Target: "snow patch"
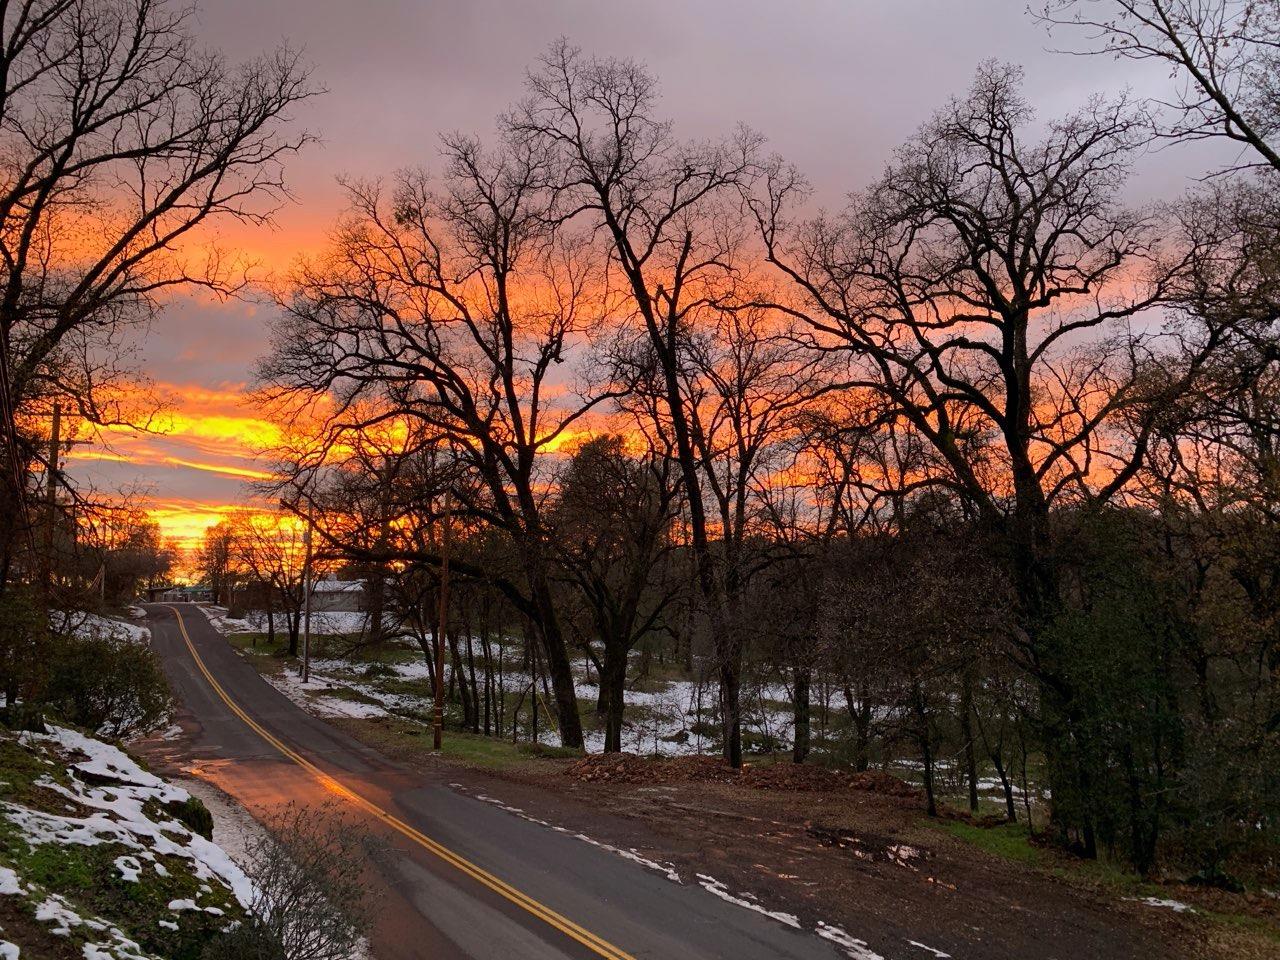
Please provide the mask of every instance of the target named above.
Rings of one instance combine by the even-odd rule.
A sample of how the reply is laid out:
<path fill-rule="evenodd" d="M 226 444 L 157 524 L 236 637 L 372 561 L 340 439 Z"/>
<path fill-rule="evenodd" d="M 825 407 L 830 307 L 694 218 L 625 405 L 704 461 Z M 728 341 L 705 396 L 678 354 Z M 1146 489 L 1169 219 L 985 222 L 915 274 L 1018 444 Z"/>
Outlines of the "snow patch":
<path fill-rule="evenodd" d="M 105 843 L 119 844 L 137 853 L 133 860 L 141 869 L 140 859 L 154 862 L 158 856 L 174 855 L 190 861 L 197 880 L 215 881 L 229 888 L 247 910 L 255 897 L 251 881 L 220 847 L 173 819 L 154 821 L 144 808 L 150 800 L 162 804 L 188 801 L 190 793 L 147 772 L 119 749 L 65 728 L 50 725 L 48 734 L 22 733 L 23 742 L 41 741 L 55 743 L 70 755 L 83 755 L 86 759 L 69 763 L 68 772 L 72 774 L 70 788 L 45 778 L 40 784 L 92 811 L 86 816 L 62 816 L 0 801 L 0 812 L 22 832 L 31 845 L 45 844 L 94 846 Z M 92 786 L 77 778 L 77 774 L 110 782 L 104 786 Z"/>
<path fill-rule="evenodd" d="M 850 960 L 885 960 L 882 956 L 871 949 L 866 941 L 854 937 L 839 927 L 819 921 L 817 925 L 816 932 L 819 936 L 834 943 L 843 949 Z"/>
<path fill-rule="evenodd" d="M 1196 912 L 1190 905 L 1173 899 L 1164 899 L 1150 896 L 1143 898 L 1130 897 L 1124 899 L 1141 903 L 1154 908 L 1168 909 L 1178 913 L 1192 913 Z"/>
<path fill-rule="evenodd" d="M 672 882 L 679 884 L 684 883 L 672 864 L 656 861 L 639 854 L 634 848 L 624 849 L 598 840 L 580 832 L 575 833 L 566 828 L 535 817 L 527 813 L 523 809 L 509 805 L 495 798 L 482 794 L 474 794 L 475 799 L 488 803 L 529 822 L 572 836 L 576 839 L 633 862 L 645 868 L 661 874 Z M 461 784 L 450 784 L 456 788 L 460 788 Z"/>
<path fill-rule="evenodd" d="M 127 882 L 138 882 L 140 879 L 141 869 L 141 865 L 138 859 L 132 856 L 126 856 L 117 857 L 114 864 L 121 874 L 121 879 Z"/>
<path fill-rule="evenodd" d="M 80 611 L 50 610 L 50 627 L 57 632 L 69 634 L 82 639 L 109 639 L 119 643 L 147 644 L 150 639 L 150 632 L 147 628 L 125 621 Z"/>
<path fill-rule="evenodd" d="M 757 902 L 754 897 L 746 898 L 750 895 L 736 896 L 728 892 L 726 885 L 713 877 L 703 874 L 696 874 L 700 885 L 709 892 L 725 901 L 761 914 L 793 928 L 797 929 L 801 928 L 799 920 L 795 915 L 780 911 L 770 911 Z"/>
<path fill-rule="evenodd" d="M 0 866 L 0 895 L 19 895 L 24 892 L 16 872 L 9 868 Z"/>
<path fill-rule="evenodd" d="M 343 684 L 337 683 L 312 669 L 309 682 L 304 684 L 298 675 L 290 671 L 280 675 L 264 674 L 264 678 L 281 693 L 308 712 L 321 718 L 332 717 L 367 718 L 386 715 L 388 711 L 384 705 L 324 695 L 323 691 L 334 689 L 350 689 Z"/>
<path fill-rule="evenodd" d="M 907 940 L 908 944 L 934 955 L 939 960 L 950 960 L 951 955 L 945 952 L 936 949 L 920 942 L 912 940 Z"/>

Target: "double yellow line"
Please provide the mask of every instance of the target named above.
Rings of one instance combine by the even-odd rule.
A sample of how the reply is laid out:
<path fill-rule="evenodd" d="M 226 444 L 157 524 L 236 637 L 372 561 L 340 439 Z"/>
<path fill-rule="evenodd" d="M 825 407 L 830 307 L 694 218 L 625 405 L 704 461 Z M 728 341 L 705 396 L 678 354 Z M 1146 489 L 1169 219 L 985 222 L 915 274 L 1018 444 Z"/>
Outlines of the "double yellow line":
<path fill-rule="evenodd" d="M 271 734 L 249 716 L 225 691 L 207 667 L 188 634 L 182 615 L 176 607 L 170 606 L 187 647 L 197 667 L 211 687 L 234 714 L 280 753 L 312 775 L 325 789 L 343 798 L 491 890 L 607 960 L 636 960 L 631 955 L 594 934 L 417 830 L 372 801 L 364 797 L 326 773 Z"/>

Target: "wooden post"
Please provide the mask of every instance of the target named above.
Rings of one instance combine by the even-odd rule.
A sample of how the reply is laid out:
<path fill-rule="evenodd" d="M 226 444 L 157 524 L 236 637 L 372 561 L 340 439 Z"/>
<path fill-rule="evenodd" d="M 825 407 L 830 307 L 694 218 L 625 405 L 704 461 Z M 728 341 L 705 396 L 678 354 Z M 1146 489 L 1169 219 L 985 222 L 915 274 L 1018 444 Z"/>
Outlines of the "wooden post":
<path fill-rule="evenodd" d="M 304 684 L 309 682 L 311 617 L 312 575 L 312 525 L 309 517 L 304 533 L 304 564 L 303 579 L 304 599 L 303 651 L 301 679 Z"/>
<path fill-rule="evenodd" d="M 53 405 L 47 464 L 46 487 L 45 547 L 43 562 L 43 582 L 47 598 L 52 599 L 55 570 L 54 566 L 57 480 L 60 451 L 61 409 L 60 402 L 55 401 Z"/>
<path fill-rule="evenodd" d="M 444 496 L 444 506 L 442 516 L 442 543 L 438 622 L 436 650 L 433 731 L 434 750 L 442 749 L 444 698 L 443 669 L 444 665 L 444 650 L 447 634 L 449 570 L 451 494 L 447 489 Z"/>

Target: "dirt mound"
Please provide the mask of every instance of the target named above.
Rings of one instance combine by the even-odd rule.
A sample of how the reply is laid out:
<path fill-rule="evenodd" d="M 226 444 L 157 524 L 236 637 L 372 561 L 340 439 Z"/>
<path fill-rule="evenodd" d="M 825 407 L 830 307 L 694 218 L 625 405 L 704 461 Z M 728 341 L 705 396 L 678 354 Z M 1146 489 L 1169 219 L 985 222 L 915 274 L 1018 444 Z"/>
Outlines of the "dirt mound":
<path fill-rule="evenodd" d="M 835 792 L 845 790 L 851 786 L 852 774 L 809 764 L 797 764 L 780 762 L 761 766 L 749 766 L 743 772 L 742 781 L 745 785 L 761 789 L 812 792 Z"/>
<path fill-rule="evenodd" d="M 879 793 L 902 798 L 918 798 L 923 796 L 923 789 L 915 784 L 905 781 L 894 775 L 879 771 L 864 771 L 850 775 L 849 786 L 853 789 Z"/>
<path fill-rule="evenodd" d="M 922 795 L 920 788 L 891 774 L 875 771 L 856 772 L 832 769 L 808 764 L 776 763 L 744 769 L 742 780 L 745 785 L 765 789 L 804 792 L 842 792 L 850 790 L 862 790 L 902 798 L 916 799 Z"/>
<path fill-rule="evenodd" d="M 707 756 L 696 756 L 672 758 L 648 758 L 629 753 L 616 753 L 586 756 L 568 766 L 565 771 L 568 776 L 584 782 L 607 782 L 629 784 L 664 784 L 682 782 L 733 782 L 739 779 L 738 774 L 718 758 Z"/>

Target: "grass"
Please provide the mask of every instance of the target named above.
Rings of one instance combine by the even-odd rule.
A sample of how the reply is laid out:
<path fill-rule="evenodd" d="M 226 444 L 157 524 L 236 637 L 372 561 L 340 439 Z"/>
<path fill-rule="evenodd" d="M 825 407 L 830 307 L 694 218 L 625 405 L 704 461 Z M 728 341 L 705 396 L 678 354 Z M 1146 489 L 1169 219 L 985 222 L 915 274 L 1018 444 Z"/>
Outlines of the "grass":
<path fill-rule="evenodd" d="M 1102 858 L 1090 861 L 1077 858 L 1057 849 L 1038 846 L 1033 842 L 1024 823 L 1004 823 L 992 826 L 979 826 L 961 821 L 930 822 L 932 825 L 966 842 L 1000 858 L 1028 865 L 1064 879 L 1080 881 L 1096 888 L 1104 888 L 1123 895 L 1156 895 L 1161 888 L 1145 881 L 1122 864 Z"/>
<path fill-rule="evenodd" d="M 549 758 L 576 758 L 582 755 L 581 751 L 569 748 L 552 747 L 525 742 L 514 743 L 509 740 L 451 730 L 446 731 L 442 739 L 442 755 L 447 759 L 487 769 L 499 769 L 524 763 L 532 757 Z M 425 746 L 430 748 L 431 738 L 427 736 Z"/>
<path fill-rule="evenodd" d="M 1063 852 L 1039 847 L 1033 844 L 1024 824 L 1003 824 L 987 827 L 954 821 L 947 822 L 927 821 L 929 825 L 999 858 L 1025 865 L 1075 885 L 1123 898 L 1169 898 L 1169 889 L 1145 880 L 1121 864 L 1103 859 L 1091 861 L 1077 859 Z M 1228 912 L 1195 906 L 1195 915 L 1222 932 L 1231 935 L 1233 944 L 1240 945 L 1240 956 L 1270 956 L 1280 942 L 1280 928 L 1274 922 L 1245 912 L 1243 903 L 1240 912 Z"/>
<path fill-rule="evenodd" d="M 239 633 L 230 635 L 227 639 L 233 647 L 240 651 L 263 656 L 284 656 L 287 648 L 287 638 L 283 639 L 278 635 L 273 643 L 269 643 L 266 634 L 258 633 Z"/>
<path fill-rule="evenodd" d="M 431 727 L 395 716 L 384 719 L 336 718 L 332 721 L 365 743 L 404 759 L 419 760 L 432 757 L 464 766 L 490 771 L 498 771 L 520 766 L 541 759 L 577 758 L 582 755 L 581 751 L 524 742 L 513 743 L 509 739 L 489 737 L 449 728 L 445 729 L 440 753 L 434 751 Z"/>
<path fill-rule="evenodd" d="M 1280 945 L 1280 928 L 1263 918 L 1246 914 L 1226 913 L 1218 911 L 1202 910 L 1201 912 L 1212 921 L 1225 929 L 1237 931 L 1252 938 L 1263 941 L 1271 945 Z"/>
<path fill-rule="evenodd" d="M 346 669 L 331 674 L 338 684 L 323 691 L 325 697 L 375 705 L 380 702 L 361 690 L 359 685 L 365 685 L 381 694 L 419 698 L 421 710 L 393 709 L 387 714 L 400 730 L 399 720 L 409 721 L 409 726 L 401 732 L 406 740 L 417 737 L 422 725 L 430 723 L 430 691 L 425 678 L 406 679 L 390 669 L 392 664 L 414 662 L 421 659 L 421 652 L 412 647 L 386 645 L 362 651 L 359 659 L 348 659 Z M 470 748 L 464 746 L 456 755 L 447 748 L 445 758 L 491 768 L 502 763 L 528 758 L 530 754 L 544 755 L 556 749 L 535 744 L 511 745 L 502 738 L 487 738 L 458 730 L 461 720 L 459 703 L 446 703 L 446 728 L 451 736 L 497 745 L 497 754 L 484 747 Z M 296 669 L 297 659 L 287 654 L 287 640 L 278 634 L 274 643 L 268 643 L 264 633 L 235 633 L 226 638 L 234 648 L 246 654 L 249 662 L 261 673 L 276 674 L 288 669 Z M 516 706 L 520 704 L 519 727 L 522 737 L 531 733 L 531 702 L 525 690 L 507 688 L 503 698 L 504 729 L 509 727 Z M 594 699 L 579 698 L 579 712 L 588 730 L 596 727 Z M 539 708 L 539 729 L 547 729 L 548 721 L 541 701 Z M 632 717 L 644 719 L 650 713 L 646 707 L 634 707 Z M 386 720 L 363 719 L 362 724 L 388 728 Z M 504 743 L 512 748 L 510 759 L 499 760 Z M 315 657 L 325 657 L 325 650 L 314 650 Z M 579 752 L 571 751 L 568 755 L 578 756 Z M 357 686 L 342 686 L 346 682 Z"/>
<path fill-rule="evenodd" d="M 1005 824 L 993 827 L 981 827 L 962 822 L 944 822 L 935 824 L 948 833 L 987 852 L 1005 859 L 1034 866 L 1044 866 L 1046 861 L 1044 852 L 1032 844 L 1025 826 L 1020 824 Z"/>

